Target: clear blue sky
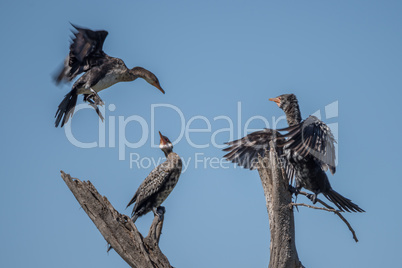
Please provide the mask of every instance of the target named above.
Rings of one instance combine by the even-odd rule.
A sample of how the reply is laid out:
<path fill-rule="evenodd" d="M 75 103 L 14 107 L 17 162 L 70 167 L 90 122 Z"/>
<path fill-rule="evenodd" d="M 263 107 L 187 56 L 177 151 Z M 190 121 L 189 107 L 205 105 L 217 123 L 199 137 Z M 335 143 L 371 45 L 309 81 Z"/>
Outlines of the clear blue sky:
<path fill-rule="evenodd" d="M 149 159 L 164 156 L 158 148 L 151 148 L 150 136 L 160 130 L 172 140 L 179 138 L 182 126 L 178 113 L 170 108 L 156 108 L 154 119 L 155 128 L 151 134 L 151 104 L 170 104 L 178 108 L 191 128 L 208 128 L 199 115 L 211 123 L 211 132 L 188 133 L 191 143 L 210 145 L 206 148 L 194 148 L 184 135 L 173 149 L 191 163 L 172 194 L 164 204 L 167 211 L 160 247 L 175 267 L 267 267 L 269 259 L 269 229 L 264 197 L 258 172 L 234 168 L 214 168 L 209 164 L 195 167 L 195 157 L 220 157 L 224 154 L 210 142 L 213 133 L 229 126 L 228 120 L 213 118 L 223 115 L 233 120 L 234 137 L 238 137 L 247 120 L 253 116 L 263 116 L 270 123 L 284 113 L 267 99 L 290 91 L 297 94 L 304 118 L 319 110 L 323 114 L 326 105 L 338 101 L 338 115 L 324 120 L 339 128 L 339 148 L 337 173 L 329 178 L 335 189 L 361 206 L 367 213 L 345 215 L 355 229 L 360 242 L 355 244 L 347 227 L 335 216 L 329 213 L 303 208 L 295 214 L 297 247 L 300 259 L 306 267 L 394 267 L 399 263 L 402 219 L 398 210 L 400 192 L 402 185 L 399 171 L 401 143 L 399 138 L 401 131 L 402 3 L 398 1 L 65 1 L 4 1 L 0 2 L 2 102 L 1 108 L 1 192 L 0 267 L 128 267 L 115 252 L 106 253 L 106 242 L 75 199 L 60 177 L 60 169 L 83 180 L 90 180 L 121 213 L 129 214 L 132 210 L 124 208 L 139 185 L 153 168 L 130 168 L 129 155 L 136 154 Z M 103 47 L 107 54 L 124 59 L 128 67 L 141 66 L 149 69 L 157 75 L 167 95 L 162 94 L 143 80 L 118 84 L 100 93 L 107 105 L 114 104 L 116 109 L 106 113 L 106 129 L 117 130 L 112 144 L 107 133 L 105 147 L 87 149 L 76 147 L 68 140 L 64 129 L 54 127 L 54 115 L 58 105 L 71 86 L 57 87 L 50 78 L 67 54 L 71 27 L 69 22 L 94 29 L 104 29 L 110 32 Z M 85 109 L 74 115 L 72 127 L 73 137 L 82 142 L 98 142 L 98 120 L 93 110 Z M 135 115 L 145 120 L 149 127 L 145 144 L 137 148 L 125 148 L 124 160 L 119 160 L 119 144 L 123 136 L 132 143 L 140 141 L 142 128 L 138 122 L 128 122 L 124 134 L 119 131 L 119 117 L 123 120 Z M 137 220 L 138 228 L 145 234 L 152 220 L 151 214 Z M 214 135 L 216 143 L 221 144 L 230 139 L 228 131 Z M 263 120 L 253 120 L 249 126 L 258 129 L 265 127 Z M 238 102 L 241 102 L 241 125 L 238 124 Z M 112 119 L 117 123 L 115 129 L 109 125 Z M 298 201 L 309 202 L 301 196 Z"/>

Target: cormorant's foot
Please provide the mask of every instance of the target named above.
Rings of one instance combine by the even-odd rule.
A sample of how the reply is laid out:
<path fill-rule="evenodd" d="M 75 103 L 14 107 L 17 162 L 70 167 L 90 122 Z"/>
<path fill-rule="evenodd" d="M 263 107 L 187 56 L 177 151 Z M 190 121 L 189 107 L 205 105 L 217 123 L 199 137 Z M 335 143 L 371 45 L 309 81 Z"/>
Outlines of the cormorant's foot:
<path fill-rule="evenodd" d="M 300 191 L 298 188 L 294 187 L 293 186 L 289 184 L 288 186 L 288 190 L 293 194 L 295 194 L 296 198 L 299 193 Z"/>
<path fill-rule="evenodd" d="M 312 202 L 314 205 L 317 201 L 317 195 L 315 194 L 307 194 L 307 196 Z"/>
<path fill-rule="evenodd" d="M 99 97 L 100 96 L 96 94 L 92 94 L 88 96 L 87 100 L 92 102 L 96 105 L 98 105 L 103 106 L 104 104 L 103 100 Z"/>
<path fill-rule="evenodd" d="M 164 215 L 166 211 L 165 208 L 166 207 L 160 206 L 156 208 L 155 206 L 153 209 L 152 209 L 154 213 L 155 216 L 158 216 L 160 222 L 161 221 L 164 219 Z"/>
<path fill-rule="evenodd" d="M 103 100 L 97 95 L 97 96 L 92 99 L 94 99 L 94 103 L 97 105 L 103 106 L 104 104 Z"/>
<path fill-rule="evenodd" d="M 89 94 L 91 95 L 87 95 L 84 97 L 84 101 L 86 101 L 90 103 L 95 105 L 95 100 L 94 102 L 95 98 L 95 95 L 93 94 Z"/>
<path fill-rule="evenodd" d="M 84 101 L 88 101 L 93 102 L 94 96 L 96 96 L 92 93 L 93 94 L 88 94 L 84 95 Z"/>
<path fill-rule="evenodd" d="M 164 219 L 164 215 L 166 211 L 165 207 L 161 206 L 159 206 L 156 210 L 156 215 L 158 215 L 159 219 L 159 221 L 162 221 Z"/>
<path fill-rule="evenodd" d="M 92 99 L 95 105 L 98 105 L 103 106 L 104 104 L 103 100 L 100 98 L 96 91 L 91 88 L 90 90 L 92 94 L 91 93 L 88 97 L 88 99 Z"/>
<path fill-rule="evenodd" d="M 96 107 L 96 110 L 95 108 L 97 115 L 98 113 L 98 115 L 102 122 L 104 121 L 104 118 L 100 111 L 98 107 Z"/>
<path fill-rule="evenodd" d="M 103 123 L 104 118 L 100 111 L 98 107 L 92 100 L 93 99 L 89 99 L 88 97 L 87 101 L 88 101 L 90 106 L 94 108 L 96 112 L 102 121 Z"/>

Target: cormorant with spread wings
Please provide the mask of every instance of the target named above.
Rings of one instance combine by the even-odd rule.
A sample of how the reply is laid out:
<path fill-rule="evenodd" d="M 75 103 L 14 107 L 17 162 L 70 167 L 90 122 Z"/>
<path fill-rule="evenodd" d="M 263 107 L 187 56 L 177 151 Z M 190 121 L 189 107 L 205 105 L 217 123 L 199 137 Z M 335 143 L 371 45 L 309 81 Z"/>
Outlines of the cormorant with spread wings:
<path fill-rule="evenodd" d="M 163 93 L 165 93 L 161 87 L 158 78 L 151 72 L 141 67 L 136 67 L 128 69 L 123 60 L 109 56 L 103 51 L 103 44 L 109 32 L 102 30 L 98 31 L 72 26 L 78 31 L 74 33 L 74 37 L 70 46 L 70 50 L 69 54 L 65 60 L 63 68 L 56 78 L 56 83 L 71 81 L 82 73 L 84 73 L 73 85 L 71 90 L 64 98 L 58 107 L 55 117 L 56 119 L 55 124 L 56 128 L 61 122 L 61 127 L 72 117 L 77 101 L 78 95 L 84 94 L 84 101 L 94 108 L 100 118 L 103 120 L 103 116 L 99 110 L 98 105 L 104 104 L 97 93 L 119 82 L 129 81 L 133 81 L 138 78 L 142 78 L 152 85 L 159 89 Z"/>
<path fill-rule="evenodd" d="M 268 100 L 273 101 L 285 112 L 289 127 L 277 130 L 267 129 L 251 133 L 241 139 L 233 141 L 227 143 L 228 147 L 223 150 L 230 152 L 223 156 L 232 162 L 249 169 L 254 169 L 258 168 L 258 156 L 264 157 L 266 150 L 269 150 L 269 143 L 271 140 L 275 142 L 277 151 L 290 182 L 295 178 L 295 186 L 294 190 L 296 194 L 302 187 L 314 193 L 310 197 L 314 204 L 316 201 L 317 195 L 321 193 L 329 200 L 337 206 L 339 210 L 350 212 L 364 212 L 364 210 L 347 198 L 333 190 L 326 174 L 328 168 L 333 175 L 336 171 L 335 162 L 335 140 L 329 127 L 315 116 L 309 116 L 306 120 L 302 121 L 299 107 L 297 99 L 294 94 L 284 94 Z M 288 133 L 282 134 L 283 130 Z"/>

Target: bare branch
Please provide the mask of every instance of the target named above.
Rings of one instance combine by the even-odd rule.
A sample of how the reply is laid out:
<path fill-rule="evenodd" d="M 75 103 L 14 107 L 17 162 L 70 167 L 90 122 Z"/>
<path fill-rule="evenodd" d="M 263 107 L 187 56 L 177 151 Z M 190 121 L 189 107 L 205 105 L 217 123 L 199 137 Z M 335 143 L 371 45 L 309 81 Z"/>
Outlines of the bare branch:
<path fill-rule="evenodd" d="M 288 205 L 292 206 L 296 206 L 294 207 L 301 206 L 302 206 L 314 209 L 327 211 L 330 212 L 335 212 L 338 210 L 325 208 L 321 207 L 318 207 L 310 205 L 309 205 L 302 203 L 291 203 Z"/>
<path fill-rule="evenodd" d="M 160 250 L 158 244 L 163 224 L 163 220 L 159 222 L 159 216 L 155 217 L 151 226 L 150 234 L 144 239 L 137 229 L 131 218 L 116 211 L 106 197 L 101 196 L 93 185 L 88 181 L 81 181 L 61 171 L 61 176 L 84 210 L 94 223 L 105 239 L 111 246 L 131 267 L 146 268 L 170 268 L 172 267 L 164 254 Z"/>
<path fill-rule="evenodd" d="M 315 200 L 321 204 L 327 208 L 328 209 L 323 208 L 315 207 L 307 205 L 301 204 L 296 204 L 317 209 L 327 210 L 325 211 L 333 212 L 345 223 L 351 232 L 355 241 L 358 242 L 358 239 L 354 230 L 350 224 L 343 216 L 341 213 L 341 211 L 335 209 L 320 199 L 318 198 Z M 305 192 L 301 191 L 299 191 L 299 194 L 306 196 L 310 195 L 309 194 Z"/>

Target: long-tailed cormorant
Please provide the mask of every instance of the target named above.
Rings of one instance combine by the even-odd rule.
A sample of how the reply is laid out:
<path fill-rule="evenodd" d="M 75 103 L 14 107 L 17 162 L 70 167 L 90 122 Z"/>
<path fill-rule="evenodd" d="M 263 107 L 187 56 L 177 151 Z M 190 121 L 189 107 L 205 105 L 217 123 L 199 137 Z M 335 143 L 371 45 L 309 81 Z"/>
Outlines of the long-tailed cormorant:
<path fill-rule="evenodd" d="M 157 209 L 162 204 L 172 191 L 178 181 L 182 168 L 182 162 L 180 157 L 172 151 L 173 146 L 169 139 L 165 136 L 163 136 L 159 131 L 160 137 L 160 148 L 164 153 L 167 159 L 166 161 L 155 168 L 141 184 L 128 204 L 127 207 L 128 207 L 135 202 L 131 217 L 134 222 L 141 216 L 146 214 L 152 210 L 155 215 L 159 215 Z"/>
<path fill-rule="evenodd" d="M 302 187 L 314 193 L 308 197 L 315 203 L 318 194 L 322 193 L 325 197 L 337 206 L 339 210 L 351 212 L 364 212 L 364 210 L 350 200 L 333 190 L 326 174 L 328 168 L 333 175 L 336 171 L 335 164 L 335 150 L 334 143 L 336 142 L 329 127 L 315 116 L 309 116 L 306 120 L 302 121 L 299 107 L 297 99 L 294 94 L 284 94 L 268 100 L 273 101 L 285 112 L 289 128 L 274 130 L 266 129 L 252 133 L 238 140 L 227 143 L 229 147 L 225 148 L 224 151 L 230 151 L 224 157 L 233 162 L 248 169 L 253 169 L 258 168 L 258 156 L 265 157 L 265 151 L 269 149 L 269 142 L 273 140 L 290 183 L 295 177 L 295 188 L 293 188 L 296 194 Z M 287 131 L 287 134 L 281 134 L 282 131 Z"/>
<path fill-rule="evenodd" d="M 141 67 L 127 68 L 123 60 L 109 56 L 102 50 L 103 44 L 108 32 L 103 30 L 97 31 L 78 27 L 74 25 L 72 26 L 78 31 L 74 33 L 74 37 L 70 46 L 70 51 L 64 63 L 64 67 L 56 78 L 57 83 L 64 81 L 68 82 L 76 78 L 79 74 L 84 73 L 73 85 L 71 90 L 64 98 L 58 107 L 55 117 L 56 117 L 55 125 L 56 127 L 61 123 L 61 127 L 72 117 L 77 101 L 78 95 L 84 94 L 84 101 L 89 103 L 95 110 L 103 121 L 103 117 L 99 110 L 98 105 L 104 104 L 97 93 L 119 82 L 129 81 L 133 81 L 138 78 L 143 78 L 150 84 L 156 87 L 163 93 L 165 93 L 161 87 L 157 77 L 151 72 Z"/>

